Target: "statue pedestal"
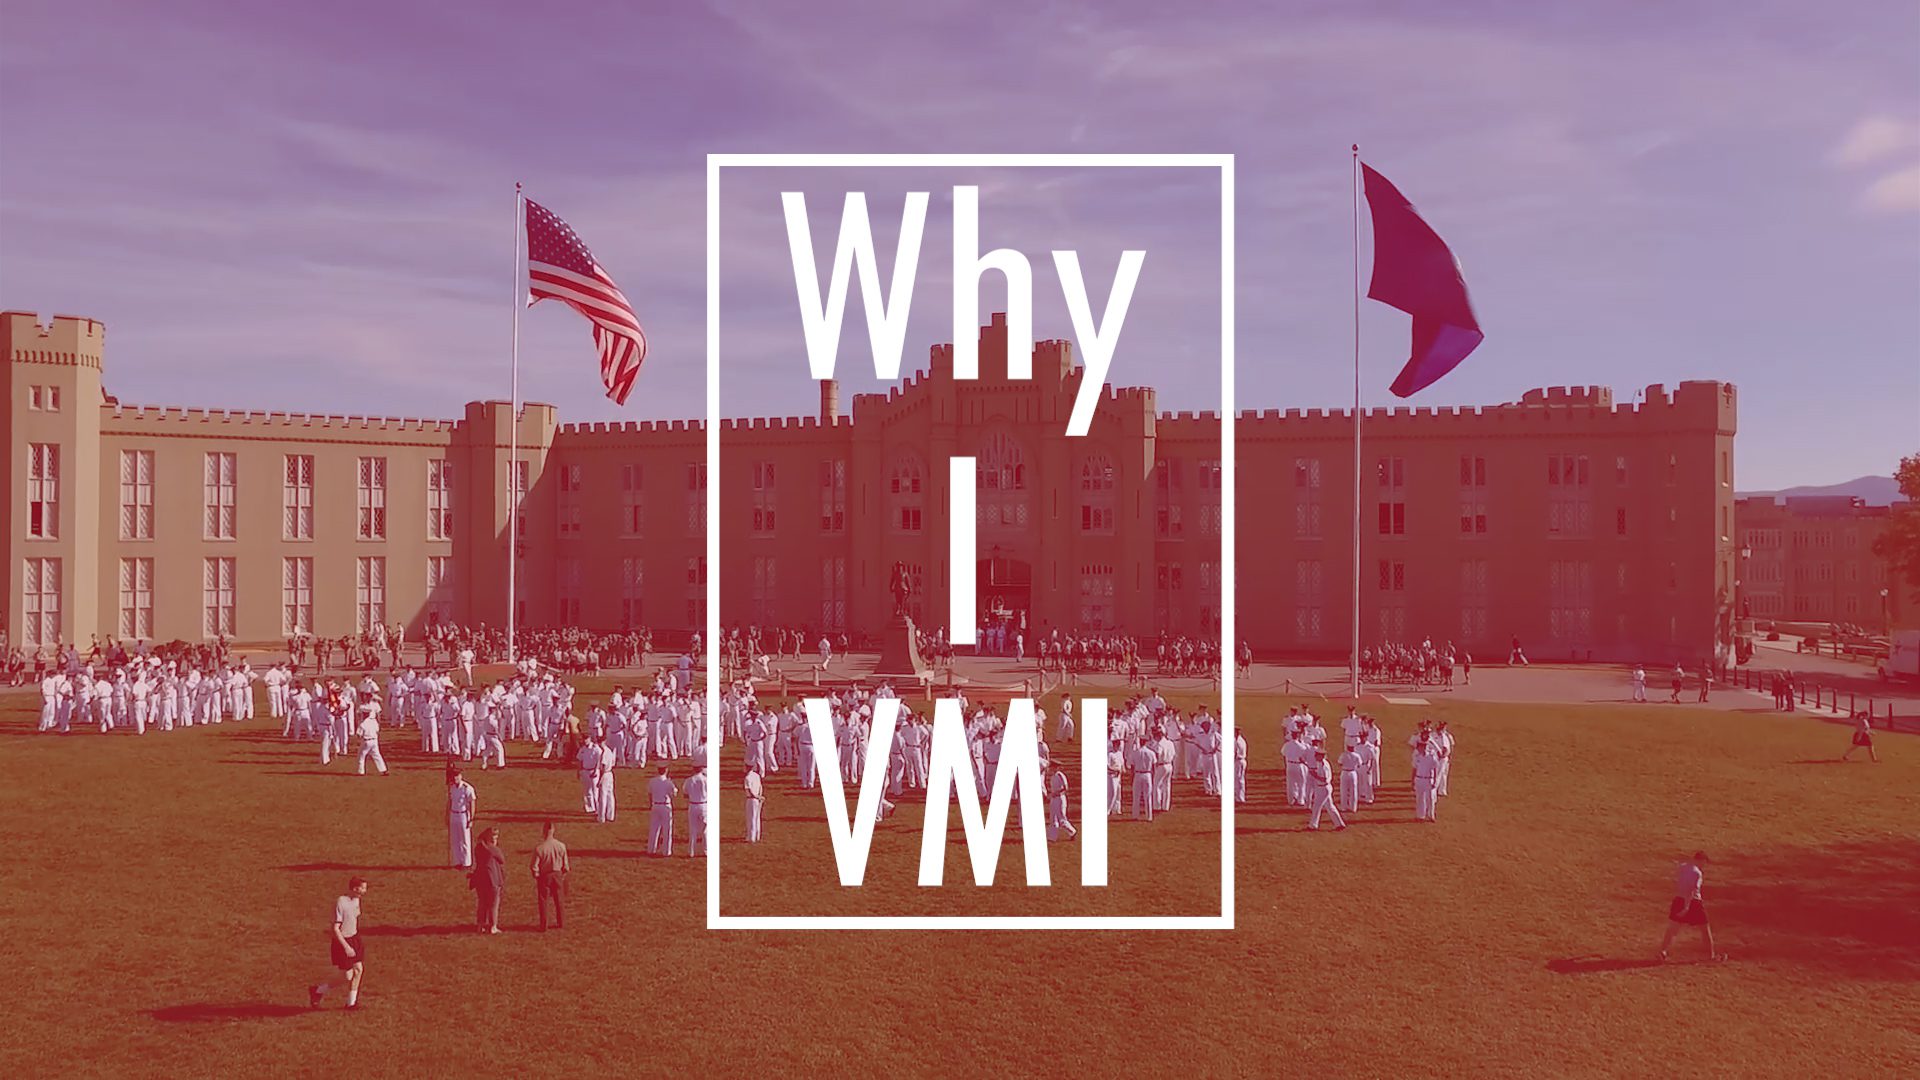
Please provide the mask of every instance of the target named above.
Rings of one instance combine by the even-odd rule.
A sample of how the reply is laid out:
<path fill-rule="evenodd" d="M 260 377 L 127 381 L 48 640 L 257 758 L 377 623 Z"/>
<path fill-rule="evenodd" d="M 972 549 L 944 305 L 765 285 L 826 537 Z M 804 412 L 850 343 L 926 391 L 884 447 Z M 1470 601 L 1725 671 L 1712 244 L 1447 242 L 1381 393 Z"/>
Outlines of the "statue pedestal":
<path fill-rule="evenodd" d="M 927 672 L 928 667 L 918 651 L 917 636 L 913 622 L 903 614 L 895 614 L 881 633 L 880 657 L 875 669 L 875 675 L 905 676 L 918 678 Z"/>

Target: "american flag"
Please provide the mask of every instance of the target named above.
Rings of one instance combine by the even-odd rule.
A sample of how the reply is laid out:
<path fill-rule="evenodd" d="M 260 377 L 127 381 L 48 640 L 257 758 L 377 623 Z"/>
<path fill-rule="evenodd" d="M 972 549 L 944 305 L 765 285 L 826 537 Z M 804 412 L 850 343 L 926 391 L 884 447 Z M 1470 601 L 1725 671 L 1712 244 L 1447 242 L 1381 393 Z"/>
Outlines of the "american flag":
<path fill-rule="evenodd" d="M 600 354 L 602 378 L 609 398 L 624 405 L 646 354 L 646 339 L 631 305 L 570 226 L 546 208 L 529 199 L 524 202 L 530 303 L 551 297 L 565 303 L 594 323 L 593 335 Z"/>

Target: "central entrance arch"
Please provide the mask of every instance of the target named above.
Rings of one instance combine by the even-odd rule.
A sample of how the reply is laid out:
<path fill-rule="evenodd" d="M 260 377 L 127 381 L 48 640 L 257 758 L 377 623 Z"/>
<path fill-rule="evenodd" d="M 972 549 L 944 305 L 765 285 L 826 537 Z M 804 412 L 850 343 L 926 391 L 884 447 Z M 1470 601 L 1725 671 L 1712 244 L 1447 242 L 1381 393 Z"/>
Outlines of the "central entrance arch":
<path fill-rule="evenodd" d="M 990 625 L 1004 615 L 1014 628 L 1021 627 L 1023 618 L 1031 625 L 1032 585 L 1032 568 L 1029 562 L 997 554 L 977 561 L 976 584 L 979 608 L 979 620 L 982 625 Z"/>

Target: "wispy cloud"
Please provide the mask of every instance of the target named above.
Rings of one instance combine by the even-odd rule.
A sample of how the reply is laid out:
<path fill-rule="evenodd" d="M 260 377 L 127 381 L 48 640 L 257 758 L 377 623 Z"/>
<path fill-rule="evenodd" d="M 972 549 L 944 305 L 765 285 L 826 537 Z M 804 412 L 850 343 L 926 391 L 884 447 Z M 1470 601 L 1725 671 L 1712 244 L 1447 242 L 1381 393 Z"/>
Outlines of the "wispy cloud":
<path fill-rule="evenodd" d="M 648 415 L 691 416 L 704 404 L 704 154 L 715 151 L 1224 151 L 1238 155 L 1241 391 L 1247 404 L 1331 405 L 1350 394 L 1349 144 L 1357 140 L 1421 207 L 1463 258 L 1490 340 L 1428 399 L 1500 401 L 1536 384 L 1729 376 L 1743 381 L 1743 422 L 1774 429 L 1845 385 L 1889 386 L 1859 430 L 1899 429 L 1920 389 L 1907 361 L 1920 347 L 1909 312 L 1920 257 L 1880 216 L 1920 205 L 1920 135 L 1907 109 L 1918 81 L 1911 2 L 1856 5 L 1815 20 L 1790 0 L 1755 0 L 1734 28 L 1708 6 L 1668 5 L 1656 26 L 1610 7 L 1524 6 L 1474 0 L 1438 7 L 1226 0 L 1195 10 L 1144 0 L 886 3 L 563 6 L 535 21 L 497 0 L 470 0 L 456 25 L 425 6 L 346 0 L 359 18 L 299 5 L 263 8 L 246 18 L 106 0 L 12 10 L 0 49 L 1 304 L 94 314 L 110 321 L 109 383 L 128 400 L 188 397 L 229 405 L 449 413 L 467 398 L 504 391 L 509 214 L 514 180 L 572 222 L 638 306 L 652 343 L 635 408 Z M 1145 243 L 1151 252 L 1124 346 L 1152 371 L 1115 378 L 1159 384 L 1164 406 L 1206 407 L 1210 388 L 1167 364 L 1202 351 L 1215 206 L 1159 178 L 985 177 L 984 236 L 1025 247 L 1044 280 L 1048 245 L 1079 246 L 1096 289 L 1119 247 Z M 798 365 L 793 296 L 773 184 L 728 207 L 724 230 L 729 352 L 770 375 L 738 388 L 741 411 L 781 413 L 793 387 L 772 373 Z M 626 416 L 600 397 L 585 327 L 545 304 L 521 320 L 530 382 L 575 420 Z M 1368 363 L 1388 366 L 1405 318 L 1367 309 Z M 933 300 L 947 285 L 941 222 L 930 221 L 921 287 Z M 84 80 L 46 43 L 85 32 L 91 56 Z M 913 352 L 952 334 L 934 304 L 912 322 Z M 1793 363 L 1814 341 L 1834 354 L 1811 384 Z M 1808 467 L 1781 451 L 1771 483 Z M 1838 288 L 1862 264 L 1880 285 Z"/>
<path fill-rule="evenodd" d="M 1920 165 L 1914 165 L 1882 176 L 1869 185 L 1862 197 L 1863 204 L 1873 210 L 1896 212 L 1920 211 Z"/>
<path fill-rule="evenodd" d="M 1920 148 L 1920 121 L 1899 119 L 1888 115 L 1875 115 L 1858 120 L 1832 152 L 1831 161 L 1842 166 L 1860 166 L 1870 164 Z"/>

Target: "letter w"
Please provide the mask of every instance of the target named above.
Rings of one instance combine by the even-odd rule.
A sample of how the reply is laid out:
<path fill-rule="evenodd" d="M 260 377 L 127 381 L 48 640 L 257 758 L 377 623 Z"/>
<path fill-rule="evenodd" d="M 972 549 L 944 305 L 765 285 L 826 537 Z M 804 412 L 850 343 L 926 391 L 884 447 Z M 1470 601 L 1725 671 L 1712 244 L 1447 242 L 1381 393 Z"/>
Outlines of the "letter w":
<path fill-rule="evenodd" d="M 808 698 L 804 701 L 831 840 L 842 886 L 855 888 L 862 884 L 889 760 L 900 703 L 895 697 L 876 699 L 856 812 L 849 824 L 830 703 L 827 699 Z"/>
<path fill-rule="evenodd" d="M 919 880 L 921 886 L 943 885 L 949 794 L 957 795 L 976 886 L 991 886 L 996 872 L 1014 786 L 1018 783 L 1027 886 L 1051 886 L 1043 816 L 1044 798 L 1039 764 L 1034 701 L 1025 698 L 1011 700 L 986 820 L 982 821 L 978 792 L 964 733 L 959 703 L 955 698 L 936 701 Z"/>
<path fill-rule="evenodd" d="M 827 297 L 822 301 L 804 193 L 783 192 L 782 200 L 798 299 L 812 378 L 817 381 L 833 378 L 841 332 L 851 262 L 858 267 L 877 377 L 885 382 L 898 379 L 929 196 L 925 191 L 907 194 L 895 259 L 892 285 L 884 299 L 880 292 L 878 266 L 864 192 L 847 192 Z"/>

